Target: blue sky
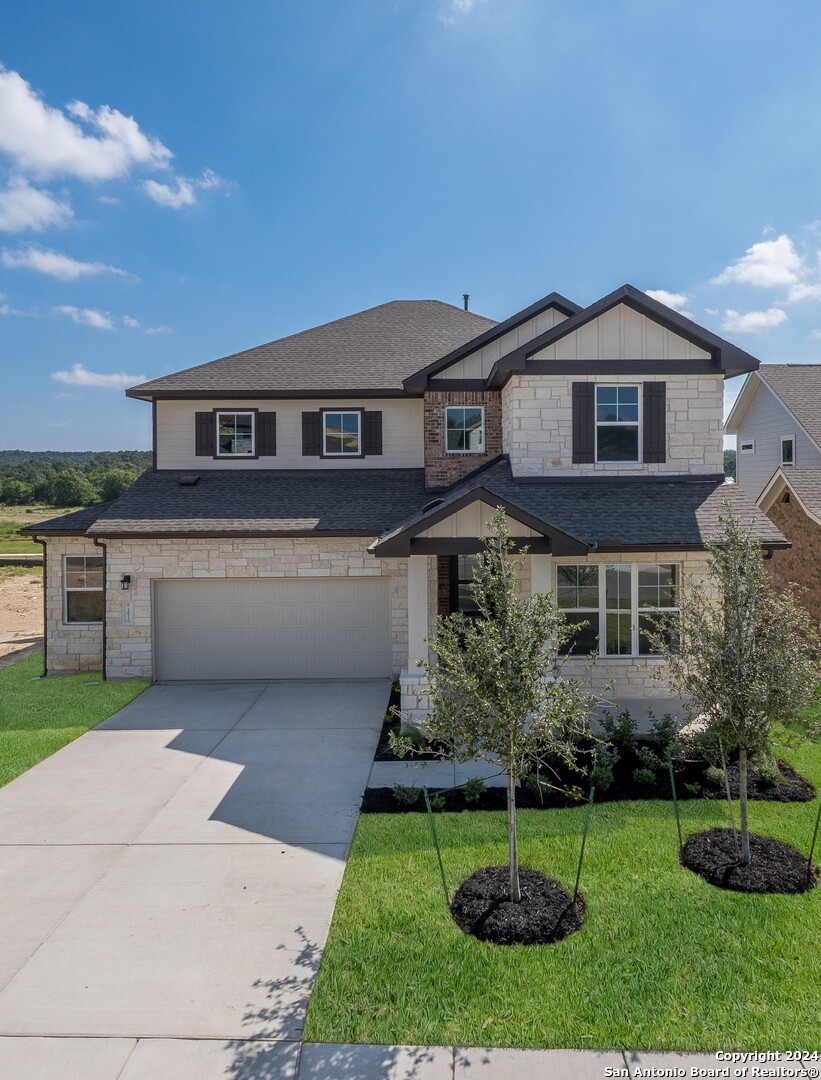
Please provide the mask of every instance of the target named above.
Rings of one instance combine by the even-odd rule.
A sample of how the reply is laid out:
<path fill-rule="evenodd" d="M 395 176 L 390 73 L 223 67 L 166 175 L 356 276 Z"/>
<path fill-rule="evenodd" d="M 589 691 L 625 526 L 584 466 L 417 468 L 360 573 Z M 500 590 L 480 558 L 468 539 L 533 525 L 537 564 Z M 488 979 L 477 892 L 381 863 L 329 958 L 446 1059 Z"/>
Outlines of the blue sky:
<path fill-rule="evenodd" d="M 123 384 L 209 360 L 394 298 L 437 298 L 457 304 L 468 290 L 472 309 L 500 320 L 554 288 L 584 305 L 627 281 L 654 292 L 767 362 L 821 360 L 821 64 L 821 5 L 647 0 L 349 0 L 136 3 L 41 0 L 5 6 L 0 51 L 0 447 L 31 449 L 148 448 L 151 410 L 122 396 Z"/>

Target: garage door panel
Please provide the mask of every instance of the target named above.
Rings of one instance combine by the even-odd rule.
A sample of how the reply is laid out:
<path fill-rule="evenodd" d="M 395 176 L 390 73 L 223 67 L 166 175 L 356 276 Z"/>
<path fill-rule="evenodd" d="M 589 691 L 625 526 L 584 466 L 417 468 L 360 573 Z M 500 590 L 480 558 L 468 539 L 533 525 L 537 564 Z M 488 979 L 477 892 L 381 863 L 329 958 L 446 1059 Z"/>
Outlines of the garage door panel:
<path fill-rule="evenodd" d="M 156 582 L 154 601 L 155 647 L 155 677 L 163 679 L 345 678 L 383 677 L 392 674 L 389 583 L 385 578 L 322 578 L 300 579 L 170 579 Z"/>

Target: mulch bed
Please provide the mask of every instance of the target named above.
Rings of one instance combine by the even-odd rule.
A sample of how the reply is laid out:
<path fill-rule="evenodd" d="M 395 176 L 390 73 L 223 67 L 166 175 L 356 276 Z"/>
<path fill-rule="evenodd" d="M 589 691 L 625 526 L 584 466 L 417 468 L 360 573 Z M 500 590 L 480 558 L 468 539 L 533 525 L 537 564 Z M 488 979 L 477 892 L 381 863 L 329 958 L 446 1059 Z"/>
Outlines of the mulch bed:
<path fill-rule="evenodd" d="M 738 834 L 727 828 L 713 828 L 689 837 L 683 846 L 680 857 L 681 864 L 717 887 L 741 892 L 795 894 L 814 888 L 818 881 L 818 868 L 814 865 L 808 875 L 808 858 L 786 843 L 754 834 L 750 836 L 751 863 L 747 865 L 739 862 L 735 838 Z"/>
<path fill-rule="evenodd" d="M 547 944 L 559 941 L 582 928 L 586 905 L 580 894 L 574 904 L 571 896 L 560 883 L 536 871 L 520 868 L 521 903 L 514 903 L 509 900 L 509 866 L 489 866 L 478 870 L 461 884 L 450 905 L 454 920 L 461 929 L 481 940 L 503 945 L 524 944 Z"/>
<path fill-rule="evenodd" d="M 765 801 L 794 802 L 808 802 L 814 799 L 816 792 L 814 786 L 783 761 L 779 759 L 778 763 L 781 779 L 774 784 L 763 784 L 758 778 L 753 767 L 748 769 L 748 798 Z M 729 763 L 726 771 L 732 798 L 737 799 L 739 795 L 739 771 L 737 763 Z M 709 792 L 704 793 L 706 797 L 726 797 L 723 781 L 719 790 L 711 786 Z"/>

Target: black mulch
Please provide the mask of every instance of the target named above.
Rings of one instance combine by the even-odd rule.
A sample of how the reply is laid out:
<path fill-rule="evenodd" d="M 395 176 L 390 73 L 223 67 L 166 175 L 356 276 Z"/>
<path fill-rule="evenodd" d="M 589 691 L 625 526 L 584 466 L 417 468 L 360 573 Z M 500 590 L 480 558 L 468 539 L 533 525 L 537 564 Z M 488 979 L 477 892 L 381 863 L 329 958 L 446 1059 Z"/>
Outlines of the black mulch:
<path fill-rule="evenodd" d="M 583 924 L 586 904 L 580 894 L 574 905 L 571 896 L 560 883 L 536 871 L 520 868 L 521 903 L 514 903 L 509 900 L 509 866 L 489 866 L 478 870 L 461 884 L 451 903 L 451 912 L 456 923 L 464 931 L 484 941 L 505 945 L 520 944 L 547 944 L 559 941 L 580 929 Z"/>
<path fill-rule="evenodd" d="M 731 890 L 752 893 L 773 893 L 796 894 L 814 888 L 818 881 L 818 869 L 814 864 L 808 874 L 808 857 L 782 841 L 750 834 L 751 863 L 747 866 L 739 861 L 735 839 L 738 834 L 727 828 L 713 828 L 689 837 L 682 848 L 680 860 L 683 865 L 701 876 L 712 885 Z"/>
<path fill-rule="evenodd" d="M 757 800 L 787 802 L 808 802 L 814 799 L 816 791 L 813 785 L 794 770 L 784 760 L 778 760 L 778 766 L 782 778 L 773 784 L 764 784 L 758 779 L 754 766 L 748 769 L 748 798 Z M 739 770 L 737 762 L 727 764 L 727 778 L 729 782 L 731 797 L 735 799 L 739 798 Z M 712 787 L 709 793 L 705 790 L 707 796 L 726 797 L 723 781 L 719 790 Z"/>

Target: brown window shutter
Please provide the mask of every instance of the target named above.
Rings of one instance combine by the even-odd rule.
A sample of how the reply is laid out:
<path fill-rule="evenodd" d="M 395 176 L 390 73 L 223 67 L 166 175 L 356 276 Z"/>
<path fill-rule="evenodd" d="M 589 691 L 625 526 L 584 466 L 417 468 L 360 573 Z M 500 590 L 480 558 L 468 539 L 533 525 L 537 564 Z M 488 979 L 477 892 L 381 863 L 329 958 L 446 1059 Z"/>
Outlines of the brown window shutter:
<path fill-rule="evenodd" d="M 363 455 L 382 455 L 382 411 L 363 411 Z"/>
<path fill-rule="evenodd" d="M 577 464 L 593 464 L 595 459 L 595 384 L 588 382 L 573 382 L 572 387 L 572 463 Z"/>
<path fill-rule="evenodd" d="M 268 457 L 276 455 L 276 412 L 259 412 L 257 416 L 256 445 L 256 453 L 258 457 Z"/>
<path fill-rule="evenodd" d="M 320 456 L 322 448 L 321 437 L 321 412 L 302 412 L 302 456 Z"/>
<path fill-rule="evenodd" d="M 210 412 L 195 412 L 195 456 L 215 456 L 215 413 Z"/>
<path fill-rule="evenodd" d="M 666 382 L 644 382 L 643 387 L 643 463 L 664 463 L 666 459 Z"/>

